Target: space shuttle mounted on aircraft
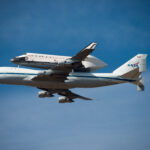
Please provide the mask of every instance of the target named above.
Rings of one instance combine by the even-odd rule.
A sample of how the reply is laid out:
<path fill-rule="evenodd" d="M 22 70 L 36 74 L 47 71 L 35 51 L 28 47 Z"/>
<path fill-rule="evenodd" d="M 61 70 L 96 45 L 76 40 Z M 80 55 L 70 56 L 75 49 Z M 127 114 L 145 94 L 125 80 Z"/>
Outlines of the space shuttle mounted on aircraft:
<path fill-rule="evenodd" d="M 101 66 L 104 66 L 104 62 L 100 61 L 101 65 L 97 64 L 98 60 L 96 62 L 86 61 L 92 56 L 88 56 L 92 53 L 96 46 L 96 43 L 91 43 L 91 44 L 72 57 L 64 57 L 54 56 L 50 63 L 47 65 L 51 66 L 45 70 L 39 70 L 27 69 L 15 67 L 0 67 L 0 83 L 5 84 L 23 85 L 35 87 L 43 91 L 38 92 L 40 98 L 48 97 L 52 97 L 56 94 L 60 95 L 59 99 L 59 103 L 69 103 L 74 102 L 74 99 L 79 98 L 85 100 L 92 100 L 84 96 L 81 96 L 73 92 L 69 89 L 76 88 L 90 88 L 99 87 L 118 84 L 125 83 L 130 83 L 136 85 L 139 91 L 144 91 L 144 80 L 141 73 L 146 71 L 146 60 L 147 54 L 138 54 L 115 70 L 111 73 L 92 73 L 89 71 L 95 70 Z M 42 59 L 37 58 L 31 59 L 28 63 L 28 59 L 27 55 L 23 55 L 15 58 L 12 61 L 20 65 L 30 66 L 34 66 L 40 68 L 44 68 L 44 63 L 49 60 L 46 60 L 43 64 Z M 52 67 L 51 63 L 54 58 L 55 57 L 56 60 Z M 90 64 L 88 67 L 84 63 L 84 62 Z M 35 60 L 40 63 L 35 64 Z M 94 57 L 94 60 L 98 59 Z"/>
<path fill-rule="evenodd" d="M 79 58 L 79 56 L 84 52 L 85 54 L 85 51 L 83 50 L 91 48 L 94 50 L 96 46 L 96 43 L 93 43 L 86 47 L 82 50 L 76 55 L 72 57 L 67 56 L 51 55 L 42 54 L 32 53 L 26 53 L 22 55 L 16 57 L 12 59 L 11 60 L 12 63 L 19 65 L 30 67 L 45 69 L 50 69 L 54 67 L 54 66 L 61 65 L 68 63 L 70 63 L 75 62 L 77 65 L 77 62 L 79 62 L 78 65 L 73 70 L 76 72 L 91 72 L 102 68 L 106 66 L 107 64 L 104 63 L 104 62 L 97 58 L 89 54 L 93 52 L 91 51 L 87 52 L 88 55 L 83 59 Z"/>

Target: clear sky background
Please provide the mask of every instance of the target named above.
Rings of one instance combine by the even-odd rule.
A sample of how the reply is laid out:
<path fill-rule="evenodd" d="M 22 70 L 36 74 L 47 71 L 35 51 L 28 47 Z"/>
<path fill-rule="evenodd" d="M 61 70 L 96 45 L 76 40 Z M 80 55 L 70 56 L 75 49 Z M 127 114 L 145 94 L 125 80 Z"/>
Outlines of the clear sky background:
<path fill-rule="evenodd" d="M 40 99 L 36 96 L 39 90 L 30 87 L 7 85 L 0 85 L 0 149 L 5 150 L 60 150 L 101 150 L 99 149 L 108 150 L 112 149 L 119 150 L 150 150 L 150 97 L 150 61 L 148 56 L 147 65 L 147 72 L 143 74 L 145 81 L 145 92 L 137 92 L 135 85 L 126 84 L 100 88 L 88 89 L 74 89 L 73 91 L 85 96 L 95 99 L 90 102 L 84 101 L 77 99 L 75 103 L 69 104 L 58 104 L 57 97 L 49 99 Z M 108 66 L 97 72 L 111 72 L 119 66 L 138 53 L 146 53 L 150 55 L 150 0 L 144 0 L 79 0 L 73 1 L 65 0 L 0 0 L 0 66 L 16 66 L 10 63 L 10 59 L 26 52 L 33 52 L 71 56 L 75 54 L 91 42 L 96 42 L 99 44 L 93 54 L 108 64 Z"/>

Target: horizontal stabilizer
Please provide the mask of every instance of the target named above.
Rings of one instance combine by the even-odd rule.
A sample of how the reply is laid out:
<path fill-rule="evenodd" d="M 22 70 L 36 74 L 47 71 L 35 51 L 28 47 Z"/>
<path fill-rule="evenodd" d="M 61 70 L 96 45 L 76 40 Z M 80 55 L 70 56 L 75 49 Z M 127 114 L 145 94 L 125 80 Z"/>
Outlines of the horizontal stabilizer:
<path fill-rule="evenodd" d="M 139 72 L 139 68 L 137 68 L 135 69 L 130 71 L 120 76 L 123 78 L 131 78 L 136 79 L 140 77 L 138 76 L 142 73 Z"/>
<path fill-rule="evenodd" d="M 144 78 L 143 78 L 140 80 L 139 81 L 137 84 L 137 90 L 140 91 L 144 91 Z"/>

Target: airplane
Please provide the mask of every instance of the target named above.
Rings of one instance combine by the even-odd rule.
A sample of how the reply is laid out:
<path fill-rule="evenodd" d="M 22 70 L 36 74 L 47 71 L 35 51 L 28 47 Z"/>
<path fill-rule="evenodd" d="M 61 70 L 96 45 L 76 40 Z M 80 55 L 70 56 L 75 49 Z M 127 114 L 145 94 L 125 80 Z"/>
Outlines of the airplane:
<path fill-rule="evenodd" d="M 46 69 L 50 69 L 57 65 L 62 64 L 66 61 L 65 60 L 71 59 L 72 58 L 68 56 L 50 55 L 45 54 L 31 53 L 25 53 L 25 54 L 18 56 L 12 59 L 11 58 L 11 62 L 18 65 L 30 67 L 37 68 Z M 108 65 L 102 61 L 94 56 L 90 55 L 88 55 L 85 59 L 81 61 L 80 65 L 78 65 L 78 67 L 72 69 L 76 72 L 92 72 L 96 70 L 100 69 Z M 97 44 L 95 42 L 93 49 L 94 50 Z M 82 50 L 87 49 L 89 48 L 87 47 L 91 45 L 89 45 Z"/>
<path fill-rule="evenodd" d="M 0 67 L 0 83 L 5 84 L 23 85 L 35 87 L 41 90 L 43 90 L 38 93 L 39 98 L 49 97 L 53 97 L 55 93 L 56 94 L 60 95 L 59 99 L 59 103 L 72 103 L 77 98 L 85 100 L 92 100 L 92 99 L 82 96 L 72 92 L 71 91 L 70 89 L 75 88 L 90 88 L 99 87 L 118 84 L 125 83 L 129 83 L 137 85 L 137 89 L 140 91 L 144 91 L 144 80 L 141 75 L 142 73 L 146 71 L 146 60 L 147 54 L 138 54 L 134 57 L 122 65 L 111 73 L 93 73 L 81 72 L 77 72 L 71 71 L 80 65 L 81 61 L 83 61 L 88 55 L 92 53 L 95 48 L 96 43 L 91 43 L 89 46 L 78 53 L 74 56 L 69 59 L 65 60 L 62 64 L 58 64 L 52 68 L 47 70 L 37 70 L 21 68 L 13 67 Z"/>

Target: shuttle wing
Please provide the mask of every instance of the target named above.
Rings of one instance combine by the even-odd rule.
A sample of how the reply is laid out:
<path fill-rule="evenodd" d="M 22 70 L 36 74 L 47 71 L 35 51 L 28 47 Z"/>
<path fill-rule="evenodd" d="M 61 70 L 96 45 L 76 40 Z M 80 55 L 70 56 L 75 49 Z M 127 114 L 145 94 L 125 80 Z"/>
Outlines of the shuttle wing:
<path fill-rule="evenodd" d="M 67 78 L 67 77 L 72 70 L 74 70 L 83 64 L 81 63 L 88 55 L 92 53 L 92 52 L 95 48 L 96 47 L 96 43 L 91 43 L 91 44 L 82 50 L 74 56 L 73 57 L 68 59 L 64 61 L 59 63 L 58 65 L 54 66 L 51 70 L 47 70 L 40 72 L 37 76 L 33 77 L 33 80 L 51 80 L 60 81 L 64 82 Z"/>
<path fill-rule="evenodd" d="M 98 43 L 94 43 L 94 42 L 88 45 L 88 46 L 81 50 L 81 51 L 71 58 L 71 60 L 75 60 L 82 61 L 89 55 L 93 52 L 97 44 Z"/>

